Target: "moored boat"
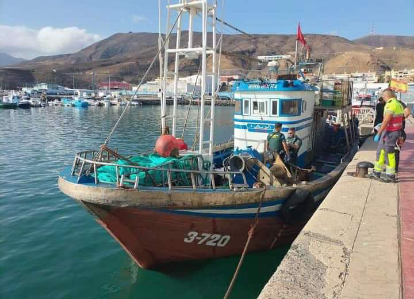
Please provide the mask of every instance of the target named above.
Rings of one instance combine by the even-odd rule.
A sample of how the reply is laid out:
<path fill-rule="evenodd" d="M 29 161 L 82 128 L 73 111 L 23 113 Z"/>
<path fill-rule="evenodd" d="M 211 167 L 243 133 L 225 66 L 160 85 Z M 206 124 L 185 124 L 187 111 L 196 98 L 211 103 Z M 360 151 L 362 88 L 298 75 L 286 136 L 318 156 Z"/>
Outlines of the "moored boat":
<path fill-rule="evenodd" d="M 17 103 L 13 103 L 5 101 L 1 100 L 3 101 L 0 101 L 0 109 L 16 109 L 17 107 Z"/>
<path fill-rule="evenodd" d="M 75 107 L 81 108 L 85 108 L 89 106 L 88 100 L 87 102 L 84 98 L 78 97 L 74 97 L 74 99 L 72 101 L 72 105 Z"/>
<path fill-rule="evenodd" d="M 198 151 L 182 149 L 178 156 L 162 153 L 127 157 L 112 150 L 107 146 L 113 131 L 99 150 L 81 152 L 76 155 L 72 166 L 67 168 L 60 174 L 58 184 L 62 192 L 75 199 L 96 216 L 97 220 L 123 247 L 142 268 L 152 268 L 166 263 L 200 259 L 208 259 L 241 254 L 246 245 L 248 234 L 253 234 L 247 252 L 266 250 L 292 242 L 317 207 L 339 178 L 355 151 L 357 138 L 351 116 L 351 96 L 344 92 L 337 106 L 327 107 L 319 105 L 315 87 L 297 78 L 294 64 L 288 67 L 289 74 L 273 80 L 254 80 L 240 81 L 235 85 L 234 148 L 229 151 L 225 148 L 214 146 L 215 116 L 215 101 L 218 97 L 219 82 L 218 69 L 218 48 L 214 29 L 209 43 L 213 48 L 207 50 L 207 17 L 215 15 L 216 6 L 206 0 L 168 5 L 167 9 L 177 9 L 183 14 L 190 12 L 201 15 L 203 22 L 203 46 L 193 48 L 190 31 L 188 48 L 180 48 L 179 42 L 173 50 L 165 42 L 164 61 L 168 61 L 168 55 L 175 54 L 174 85 L 178 82 L 179 53 L 185 53 L 188 57 L 201 56 L 200 117 L 197 135 Z M 273 131 L 276 122 L 283 124 L 283 132 L 293 127 L 303 142 L 298 154 L 298 164 L 294 165 L 283 161 L 278 154 L 268 154 L 266 144 L 268 134 Z M 171 136 L 161 137 L 161 141 L 166 138 L 170 139 L 171 150 L 178 150 L 176 141 L 178 116 L 177 112 L 178 96 L 174 95 L 172 114 L 167 116 L 167 96 L 165 91 L 161 100 L 161 123 L 164 134 L 168 131 L 167 120 L 171 120 Z M 329 109 L 335 109 L 342 124 L 342 129 L 327 127 L 326 120 Z M 208 96 L 206 80 L 207 72 L 211 76 L 212 96 Z M 169 75 L 168 63 L 164 63 L 163 79 L 164 87 Z M 207 70 L 208 54 L 212 58 L 211 70 Z M 206 100 L 211 101 L 210 112 L 205 111 Z M 215 17 L 209 25 L 215 27 Z M 328 134 L 331 142 L 324 142 Z M 277 61 L 281 57 L 269 57 Z M 346 83 L 343 90 L 348 90 Z"/>

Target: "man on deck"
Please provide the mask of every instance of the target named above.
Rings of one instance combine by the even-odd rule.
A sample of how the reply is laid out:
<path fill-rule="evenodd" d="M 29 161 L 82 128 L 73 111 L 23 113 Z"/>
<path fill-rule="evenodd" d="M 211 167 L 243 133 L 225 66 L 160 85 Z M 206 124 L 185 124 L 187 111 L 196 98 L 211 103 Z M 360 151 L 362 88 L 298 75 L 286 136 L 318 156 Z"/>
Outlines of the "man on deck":
<path fill-rule="evenodd" d="M 385 102 L 383 121 L 373 141 L 379 142 L 377 150 L 377 155 L 373 175 L 374 178 L 381 178 L 382 171 L 385 163 L 386 169 L 384 181 L 389 182 L 395 182 L 396 165 L 395 148 L 395 144 L 400 136 L 404 117 L 404 108 L 396 98 L 395 94 L 391 89 L 387 89 L 381 94 Z"/>
<path fill-rule="evenodd" d="M 288 152 L 288 148 L 286 143 L 286 139 L 284 135 L 281 131 L 283 125 L 279 123 L 275 123 L 274 131 L 273 132 L 268 134 L 267 139 L 267 150 L 278 154 L 283 161 L 286 152 L 287 154 Z"/>
<path fill-rule="evenodd" d="M 288 132 L 288 136 L 286 139 L 286 143 L 289 150 L 288 154 L 289 156 L 289 162 L 294 165 L 297 166 L 297 159 L 299 150 L 302 144 L 302 140 L 295 134 L 295 128 L 289 128 Z"/>

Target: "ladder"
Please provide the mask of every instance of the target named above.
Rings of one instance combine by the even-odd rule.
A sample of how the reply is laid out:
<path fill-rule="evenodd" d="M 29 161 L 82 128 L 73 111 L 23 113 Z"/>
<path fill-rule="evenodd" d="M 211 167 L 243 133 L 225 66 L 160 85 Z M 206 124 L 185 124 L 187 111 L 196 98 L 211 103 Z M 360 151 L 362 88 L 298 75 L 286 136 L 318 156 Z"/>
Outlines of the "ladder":
<path fill-rule="evenodd" d="M 167 89 L 169 77 L 173 76 L 173 107 L 172 116 L 167 116 L 172 118 L 172 135 L 176 136 L 177 132 L 177 113 L 179 72 L 180 58 L 193 59 L 199 59 L 201 56 L 201 77 L 200 112 L 200 123 L 198 137 L 198 153 L 211 162 L 213 158 L 214 132 L 215 102 L 217 95 L 217 91 L 219 84 L 219 77 L 216 32 L 216 19 L 217 1 L 207 0 L 181 0 L 176 4 L 171 4 L 167 5 L 167 17 L 166 32 L 171 32 L 171 16 L 175 11 L 178 15 L 175 29 L 176 37 L 176 44 L 175 48 L 169 48 L 169 40 L 166 41 L 163 54 L 163 70 L 161 76 L 162 80 L 161 117 L 162 132 L 166 127 L 166 119 Z M 196 21 L 201 21 L 202 35 L 202 40 L 201 45 L 194 45 L 193 34 L 194 25 Z M 186 44 L 182 43 L 181 34 L 182 30 L 188 30 L 188 40 Z M 211 110 L 206 117 L 205 103 L 207 99 L 211 99 Z M 207 85 L 208 76 L 211 76 L 211 97 L 208 97 Z M 212 57 L 212 63 L 210 71 L 207 68 L 207 61 L 208 57 Z M 168 68 L 170 60 L 174 65 L 174 71 L 169 73 Z M 209 125 L 209 136 L 205 136 L 204 131 Z M 211 31 L 209 46 L 208 45 L 208 32 Z M 187 26 L 184 26 L 184 20 L 188 20 Z M 211 18 L 209 23 L 207 18 Z"/>

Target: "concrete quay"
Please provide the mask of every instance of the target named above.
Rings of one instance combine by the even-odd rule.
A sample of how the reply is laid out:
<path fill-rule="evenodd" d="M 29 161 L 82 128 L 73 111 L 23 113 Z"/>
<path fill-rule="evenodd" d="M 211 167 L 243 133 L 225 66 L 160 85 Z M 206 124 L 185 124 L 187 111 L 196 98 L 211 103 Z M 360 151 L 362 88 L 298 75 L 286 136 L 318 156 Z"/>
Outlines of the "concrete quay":
<path fill-rule="evenodd" d="M 352 299 L 361 298 L 414 299 L 414 127 L 412 118 L 407 120 L 407 140 L 402 149 L 398 183 L 386 183 L 366 178 L 357 178 L 347 174 L 355 171 L 357 163 L 361 161 L 374 161 L 377 145 L 371 138 L 366 141 L 347 168 L 342 176 L 296 239 L 282 262 L 259 295 L 259 299 L 277 298 L 296 299 L 313 298 L 317 299 L 332 298 Z"/>

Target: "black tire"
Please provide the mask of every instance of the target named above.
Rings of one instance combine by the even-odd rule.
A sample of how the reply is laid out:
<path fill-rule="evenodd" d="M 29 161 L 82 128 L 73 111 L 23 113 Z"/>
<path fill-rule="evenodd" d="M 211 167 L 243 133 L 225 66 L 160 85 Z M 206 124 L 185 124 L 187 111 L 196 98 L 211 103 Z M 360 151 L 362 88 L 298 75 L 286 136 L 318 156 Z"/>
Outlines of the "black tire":
<path fill-rule="evenodd" d="M 286 224 L 292 225 L 308 220 L 314 211 L 315 207 L 314 199 L 310 191 L 301 189 L 296 189 L 292 194 L 285 202 L 282 206 L 280 211 L 283 219 Z"/>

